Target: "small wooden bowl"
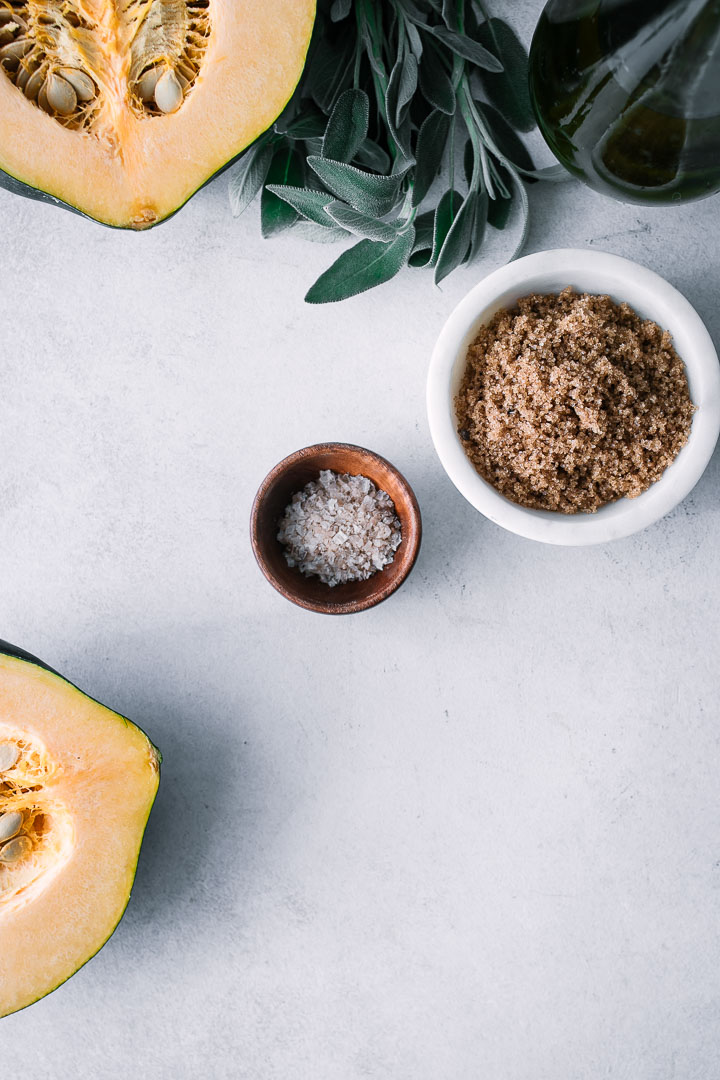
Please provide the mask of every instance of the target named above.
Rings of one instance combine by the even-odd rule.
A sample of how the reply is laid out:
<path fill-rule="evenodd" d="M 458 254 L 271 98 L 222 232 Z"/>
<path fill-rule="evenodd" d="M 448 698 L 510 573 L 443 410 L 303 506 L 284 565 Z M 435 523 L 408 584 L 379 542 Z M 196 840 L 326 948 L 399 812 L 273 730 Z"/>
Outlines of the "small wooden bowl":
<path fill-rule="evenodd" d="M 412 569 L 419 551 L 422 531 L 420 510 L 412 489 L 399 471 L 381 456 L 357 446 L 340 443 L 324 443 L 307 447 L 288 456 L 272 469 L 259 488 L 252 507 L 250 527 L 253 551 L 262 572 L 275 589 L 290 601 L 306 609 L 325 614 L 350 614 L 365 610 L 382 602 L 402 584 Z M 402 541 L 389 565 L 366 580 L 341 584 L 330 587 L 314 576 L 306 577 L 296 568 L 288 567 L 283 547 L 277 539 L 279 522 L 293 495 L 326 469 L 342 474 L 364 475 L 392 498 L 402 529 Z"/>

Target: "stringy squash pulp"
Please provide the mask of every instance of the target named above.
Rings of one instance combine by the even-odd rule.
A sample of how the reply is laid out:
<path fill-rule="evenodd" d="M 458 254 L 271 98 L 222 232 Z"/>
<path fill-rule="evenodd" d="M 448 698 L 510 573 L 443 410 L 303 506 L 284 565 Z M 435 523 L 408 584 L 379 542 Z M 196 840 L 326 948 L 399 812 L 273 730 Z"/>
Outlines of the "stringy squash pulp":
<path fill-rule="evenodd" d="M 56 674 L 13 653 L 12 648 L 0 642 L 0 1017 L 29 1005 L 68 979 L 105 943 L 119 921 L 129 899 L 144 829 L 158 786 L 160 755 L 137 726 L 91 699 Z"/>
<path fill-rule="evenodd" d="M 315 14 L 315 0 L 0 0 L 0 171 L 0 184 L 15 190 L 27 184 L 35 198 L 47 194 L 108 225 L 146 228 L 172 214 L 206 181 L 230 162 L 276 119 L 293 92 L 303 68 Z"/>

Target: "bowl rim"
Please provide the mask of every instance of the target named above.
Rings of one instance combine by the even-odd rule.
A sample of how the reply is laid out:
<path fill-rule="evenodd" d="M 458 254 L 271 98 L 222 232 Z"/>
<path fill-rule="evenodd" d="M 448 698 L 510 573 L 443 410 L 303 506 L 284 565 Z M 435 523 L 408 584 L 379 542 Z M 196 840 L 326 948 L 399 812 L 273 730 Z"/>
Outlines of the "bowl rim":
<path fill-rule="evenodd" d="M 297 606 L 316 613 L 335 615 L 353 614 L 370 609 L 385 601 L 404 583 L 414 567 L 419 554 L 422 538 L 422 516 L 417 498 L 409 482 L 396 466 L 383 456 L 357 444 L 333 441 L 326 441 L 301 448 L 288 455 L 276 464 L 267 474 L 260 485 L 253 500 L 250 517 L 250 535 L 252 550 L 259 567 L 266 579 L 280 595 Z M 338 452 L 349 451 L 371 459 L 387 468 L 393 475 L 401 489 L 408 509 L 411 526 L 407 537 L 408 547 L 402 570 L 383 582 L 377 589 L 365 597 L 349 601 L 314 601 L 288 590 L 284 583 L 279 580 L 265 557 L 258 527 L 262 503 L 276 480 L 295 464 L 305 461 L 317 454 Z"/>
<path fill-rule="evenodd" d="M 444 469 L 457 488 L 474 507 L 497 525 L 526 538 L 550 544 L 582 546 L 623 538 L 649 526 L 671 511 L 695 486 L 710 461 L 720 433 L 720 366 L 713 341 L 702 319 L 684 295 L 656 272 L 625 257 L 586 248 L 557 248 L 528 255 L 494 271 L 476 284 L 456 306 L 438 335 L 429 366 L 426 391 L 427 411 L 431 437 Z M 596 513 L 571 515 L 522 507 L 506 498 L 478 474 L 466 454 L 456 430 L 454 396 L 465 366 L 466 350 L 481 324 L 497 311 L 533 291 L 559 292 L 561 280 L 581 291 L 609 295 L 617 302 L 624 300 L 645 318 L 651 318 L 673 335 L 673 343 L 685 365 L 691 396 L 696 408 L 689 440 L 658 481 L 636 499 L 624 498 L 600 508 Z M 544 278 L 558 282 L 554 287 L 541 285 Z"/>

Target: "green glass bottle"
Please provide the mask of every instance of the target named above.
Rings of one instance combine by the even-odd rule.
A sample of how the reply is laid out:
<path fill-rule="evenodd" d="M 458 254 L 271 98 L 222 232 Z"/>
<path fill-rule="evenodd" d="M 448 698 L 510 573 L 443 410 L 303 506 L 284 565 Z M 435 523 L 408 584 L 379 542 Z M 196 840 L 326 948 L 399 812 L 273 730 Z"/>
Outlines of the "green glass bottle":
<path fill-rule="evenodd" d="M 720 191 L 720 0 L 549 0 L 534 34 L 530 55 L 530 88 L 539 126 L 552 151 L 567 168 L 597 190 L 625 201 L 664 203 L 702 198 Z"/>

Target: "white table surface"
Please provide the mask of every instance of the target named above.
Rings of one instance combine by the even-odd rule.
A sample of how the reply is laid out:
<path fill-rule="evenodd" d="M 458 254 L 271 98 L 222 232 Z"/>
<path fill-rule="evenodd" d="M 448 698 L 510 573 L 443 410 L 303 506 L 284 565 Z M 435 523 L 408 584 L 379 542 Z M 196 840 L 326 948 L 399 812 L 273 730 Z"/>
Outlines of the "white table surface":
<path fill-rule="evenodd" d="M 233 222 L 221 178 L 165 225 L 143 236 L 110 231 L 68 213 L 0 193 L 3 235 L 0 468 L 0 635 L 40 656 L 93 695 L 141 723 L 166 756 L 127 917 L 104 950 L 57 993 L 3 1022 L 4 1062 L 30 1078 L 296 1080 L 710 1080 L 720 1074 L 720 810 L 718 796 L 718 647 L 720 643 L 718 457 L 690 497 L 664 521 L 631 539 L 592 549 L 554 549 L 517 538 L 484 521 L 451 486 L 434 454 L 425 421 L 424 384 L 431 345 L 453 305 L 502 255 L 451 277 L 439 290 L 419 270 L 341 306 L 304 306 L 304 290 L 338 251 L 285 236 L 262 242 L 256 208 Z M 418 565 L 401 592 L 372 612 L 343 619 L 316 616 L 289 605 L 266 584 L 252 558 L 246 527 L 253 493 L 270 466 L 293 449 L 327 438 L 357 442 L 383 453 L 406 473 L 422 505 L 425 533 Z M 585 245 L 629 256 L 663 273 L 692 300 L 717 339 L 720 333 L 718 199 L 672 209 L 616 205 L 575 184 L 533 187 L 529 250 Z M 527 41 L 541 3 L 522 0 L 512 17 Z"/>

